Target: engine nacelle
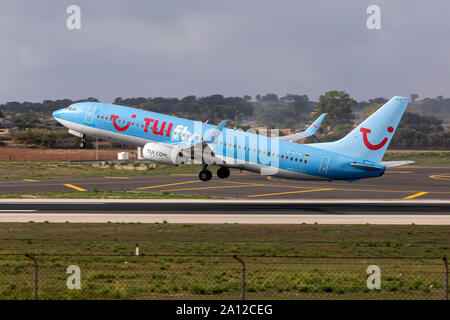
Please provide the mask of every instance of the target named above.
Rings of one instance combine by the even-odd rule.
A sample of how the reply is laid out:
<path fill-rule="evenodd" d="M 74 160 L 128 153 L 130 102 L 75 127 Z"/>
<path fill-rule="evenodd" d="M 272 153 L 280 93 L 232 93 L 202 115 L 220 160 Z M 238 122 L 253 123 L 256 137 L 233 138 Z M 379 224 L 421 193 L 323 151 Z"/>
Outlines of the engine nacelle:
<path fill-rule="evenodd" d="M 185 158 L 181 149 L 179 148 L 160 143 L 150 143 L 145 144 L 143 151 L 143 156 L 145 159 L 164 164 L 177 165 L 185 163 Z"/>

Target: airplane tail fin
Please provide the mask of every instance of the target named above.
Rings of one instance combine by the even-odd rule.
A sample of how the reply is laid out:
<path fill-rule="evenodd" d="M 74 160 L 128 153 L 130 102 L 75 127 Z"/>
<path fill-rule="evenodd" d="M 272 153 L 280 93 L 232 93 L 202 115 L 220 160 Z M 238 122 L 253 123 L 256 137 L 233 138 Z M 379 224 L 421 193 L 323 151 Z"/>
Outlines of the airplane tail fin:
<path fill-rule="evenodd" d="M 315 147 L 326 150 L 332 151 L 362 159 L 378 163 L 382 160 L 384 154 L 393 136 L 398 125 L 409 102 L 409 98 L 395 96 L 386 103 L 373 114 L 343 138 L 334 142 L 322 143 L 314 144 Z"/>

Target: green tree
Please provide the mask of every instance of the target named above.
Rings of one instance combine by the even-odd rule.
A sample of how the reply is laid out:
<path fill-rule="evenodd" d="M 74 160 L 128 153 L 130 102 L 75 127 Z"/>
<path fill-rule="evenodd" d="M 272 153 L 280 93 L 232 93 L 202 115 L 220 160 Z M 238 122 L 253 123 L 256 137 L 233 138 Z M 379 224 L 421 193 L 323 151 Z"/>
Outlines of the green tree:
<path fill-rule="evenodd" d="M 349 96 L 350 95 L 343 91 L 330 91 L 320 96 L 319 101 L 316 105 L 317 111 L 313 114 L 313 118 L 317 118 L 320 114 L 325 113 L 329 113 L 323 122 L 322 127 L 330 126 L 336 126 L 340 124 L 349 124 L 354 117 L 352 112 L 352 108 L 356 105 L 356 101 Z"/>
<path fill-rule="evenodd" d="M 277 103 L 278 101 L 278 96 L 276 94 L 272 93 L 270 93 L 266 94 L 266 95 L 262 97 L 262 101 L 267 102 Z"/>
<path fill-rule="evenodd" d="M 411 100 L 412 104 L 413 102 L 414 104 L 419 97 L 419 95 L 414 93 L 410 95 Z"/>

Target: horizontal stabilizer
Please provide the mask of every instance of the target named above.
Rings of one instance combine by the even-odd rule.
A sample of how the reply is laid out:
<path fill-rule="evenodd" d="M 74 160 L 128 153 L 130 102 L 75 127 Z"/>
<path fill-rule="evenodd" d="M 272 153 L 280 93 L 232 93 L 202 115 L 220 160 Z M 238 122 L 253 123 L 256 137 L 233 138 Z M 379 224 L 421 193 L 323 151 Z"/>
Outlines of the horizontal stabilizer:
<path fill-rule="evenodd" d="M 386 166 L 387 168 L 392 167 L 404 165 L 413 163 L 416 161 L 412 161 L 407 160 L 403 161 L 381 161 L 380 164 Z"/>
<path fill-rule="evenodd" d="M 368 170 L 383 170 L 386 169 L 382 166 L 378 166 L 374 164 L 365 164 L 353 162 L 349 164 L 350 165 L 357 168 Z"/>
<path fill-rule="evenodd" d="M 283 136 L 278 139 L 283 140 L 293 141 L 302 139 L 310 136 L 314 136 L 317 131 L 319 128 L 324 118 L 326 117 L 327 113 L 323 113 L 312 124 L 304 131 L 299 132 L 289 135 Z"/>

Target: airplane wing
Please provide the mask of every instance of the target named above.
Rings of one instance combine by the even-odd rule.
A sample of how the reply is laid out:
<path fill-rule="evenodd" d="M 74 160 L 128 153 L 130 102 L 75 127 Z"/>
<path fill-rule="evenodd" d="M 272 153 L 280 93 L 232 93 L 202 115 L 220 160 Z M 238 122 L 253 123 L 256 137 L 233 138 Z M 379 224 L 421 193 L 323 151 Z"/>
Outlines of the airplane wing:
<path fill-rule="evenodd" d="M 326 117 L 327 113 L 323 113 L 312 124 L 304 131 L 298 132 L 290 135 L 279 137 L 280 140 L 283 140 L 294 141 L 305 138 L 311 136 L 315 137 L 315 134 L 319 128 L 324 118 Z"/>
<path fill-rule="evenodd" d="M 386 166 L 387 168 L 392 167 L 404 165 L 416 162 L 414 161 L 404 160 L 406 161 L 381 161 L 380 164 Z"/>
<path fill-rule="evenodd" d="M 213 143 L 218 136 L 219 136 L 221 132 L 224 128 L 227 122 L 227 120 L 223 120 L 213 130 L 209 132 L 208 136 L 206 136 L 206 138 L 198 140 L 199 139 L 193 140 L 195 139 L 188 139 L 175 143 L 171 144 L 181 149 L 189 149 L 197 147 L 201 145 L 204 146 Z"/>

